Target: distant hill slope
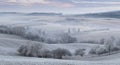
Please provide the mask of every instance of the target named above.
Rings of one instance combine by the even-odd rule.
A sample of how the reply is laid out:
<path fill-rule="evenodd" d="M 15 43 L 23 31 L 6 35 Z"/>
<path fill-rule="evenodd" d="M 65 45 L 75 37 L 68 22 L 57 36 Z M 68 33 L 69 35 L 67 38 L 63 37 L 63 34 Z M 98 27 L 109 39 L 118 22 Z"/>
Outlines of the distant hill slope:
<path fill-rule="evenodd" d="M 105 18 L 120 18 L 120 11 L 111 11 L 113 12 L 109 12 L 97 13 L 93 13 L 81 15 L 87 17 L 92 17 Z"/>
<path fill-rule="evenodd" d="M 28 13 L 27 15 L 33 15 L 37 16 L 41 15 L 46 16 L 52 16 L 59 15 L 63 15 L 60 13 L 41 13 L 36 12 L 32 13 Z"/>
<path fill-rule="evenodd" d="M 62 13 L 42 13 L 38 12 L 26 13 L 14 12 L 0 12 L 0 15 L 25 15 L 38 16 L 53 16 L 58 15 L 62 15 Z"/>

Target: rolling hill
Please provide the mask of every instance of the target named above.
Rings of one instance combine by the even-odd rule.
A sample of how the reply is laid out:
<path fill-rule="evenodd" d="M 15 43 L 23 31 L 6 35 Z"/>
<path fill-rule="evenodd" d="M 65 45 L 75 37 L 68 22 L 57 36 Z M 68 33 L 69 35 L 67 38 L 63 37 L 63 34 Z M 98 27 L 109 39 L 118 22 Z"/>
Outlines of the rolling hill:
<path fill-rule="evenodd" d="M 76 15 L 79 16 L 92 17 L 99 18 L 120 18 L 120 11 L 112 11 L 110 12 L 106 12 L 96 13 L 92 13 L 81 15 Z"/>
<path fill-rule="evenodd" d="M 38 12 L 27 13 L 19 12 L 0 12 L 0 15 L 22 15 L 35 16 L 57 16 L 58 15 L 59 16 L 63 14 L 61 13 L 46 13 L 40 12 L 42 13 Z"/>

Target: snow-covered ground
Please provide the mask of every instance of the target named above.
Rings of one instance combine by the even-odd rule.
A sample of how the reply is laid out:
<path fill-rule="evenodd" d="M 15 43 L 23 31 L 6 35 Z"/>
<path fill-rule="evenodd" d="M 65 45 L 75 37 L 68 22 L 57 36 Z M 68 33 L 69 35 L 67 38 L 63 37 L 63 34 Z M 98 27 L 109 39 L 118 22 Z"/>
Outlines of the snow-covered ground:
<path fill-rule="evenodd" d="M 0 64 L 5 65 L 119 65 L 120 64 L 119 59 L 113 60 L 115 61 L 110 60 L 106 61 L 86 61 L 72 60 L 65 60 L 51 59 L 37 58 L 27 57 L 23 57 L 13 56 L 15 57 L 11 56 L 0 56 L 1 60 L 0 58 Z"/>
<path fill-rule="evenodd" d="M 81 43 L 79 42 L 92 41 L 98 41 L 102 38 L 108 38 L 111 36 L 115 36 L 118 40 L 120 37 L 120 31 L 119 29 L 120 19 L 113 19 L 95 18 L 88 18 L 74 17 L 68 16 L 70 17 L 63 16 L 65 17 L 57 16 L 23 16 L 13 15 L 15 16 L 7 15 L 0 15 L 0 24 L 3 25 L 21 26 L 30 26 L 30 28 L 37 30 L 43 30 L 52 35 L 53 34 L 54 36 L 54 33 L 68 32 L 69 28 L 70 30 L 72 35 L 76 37 L 78 41 L 78 43 L 60 44 L 49 44 L 43 43 L 45 48 L 52 50 L 58 48 L 64 48 L 69 50 L 74 53 L 75 50 L 80 48 L 84 48 L 88 50 L 93 47 L 97 45 L 98 44 L 85 43 Z M 80 59 L 70 60 L 62 60 L 47 58 L 43 58 L 29 57 L 19 56 L 17 50 L 20 45 L 25 44 L 30 40 L 14 35 L 4 34 L 0 34 L 0 65 L 118 65 L 120 64 L 119 59 L 120 61 L 120 53 L 114 54 L 109 56 L 95 57 L 84 57 L 84 59 L 82 59 L 78 57 Z M 32 42 L 36 43 L 40 43 L 42 42 L 33 41 Z M 81 29 L 80 30 L 80 31 L 77 30 Z"/>

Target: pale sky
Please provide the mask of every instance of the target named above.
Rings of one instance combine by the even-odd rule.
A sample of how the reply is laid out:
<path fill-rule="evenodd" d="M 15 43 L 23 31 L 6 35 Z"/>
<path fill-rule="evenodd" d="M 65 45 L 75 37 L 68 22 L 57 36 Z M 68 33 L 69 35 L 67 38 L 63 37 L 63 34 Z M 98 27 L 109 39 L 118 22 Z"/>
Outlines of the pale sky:
<path fill-rule="evenodd" d="M 3 12 L 55 12 L 67 14 L 74 14 L 89 13 L 100 12 L 113 11 L 120 10 L 120 0 L 0 0 L 0 11 Z"/>

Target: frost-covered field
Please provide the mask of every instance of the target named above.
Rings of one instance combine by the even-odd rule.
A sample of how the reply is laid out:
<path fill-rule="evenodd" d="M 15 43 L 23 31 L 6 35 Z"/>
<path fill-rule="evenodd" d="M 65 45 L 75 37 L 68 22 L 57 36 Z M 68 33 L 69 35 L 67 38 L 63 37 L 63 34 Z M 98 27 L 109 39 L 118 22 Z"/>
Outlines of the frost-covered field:
<path fill-rule="evenodd" d="M 0 64 L 3 65 L 119 65 L 120 63 L 119 64 L 119 59 L 114 60 L 116 61 L 110 61 L 112 60 L 108 61 L 86 61 L 72 60 L 65 60 L 51 59 L 36 58 L 24 57 L 19 57 L 13 56 L 15 57 L 7 56 L 0 56 L 1 60 L 0 58 Z"/>
<path fill-rule="evenodd" d="M 41 58 L 31 57 L 18 56 L 17 48 L 22 44 L 26 44 L 25 43 L 29 41 L 27 40 L 21 39 L 20 37 L 12 35 L 1 34 L 0 37 L 1 37 L 0 40 L 0 65 L 78 65 L 80 64 L 85 65 L 91 63 L 93 65 L 93 64 L 97 65 L 95 64 L 100 63 L 100 65 L 103 63 L 99 62 L 95 62 L 94 64 L 94 62 L 82 61 L 64 60 L 52 59 L 48 58 L 47 60 L 47 58 L 45 59 Z M 77 43 L 73 44 L 50 44 L 52 45 L 47 44 L 44 46 L 50 49 L 61 48 L 66 48 L 71 50 L 72 51 L 73 51 L 78 48 L 80 47 L 80 48 L 85 46 L 85 47 L 89 48 L 93 45 L 87 44 L 80 43 L 82 44 L 80 44 Z M 38 43 L 40 42 L 35 42 Z"/>
<path fill-rule="evenodd" d="M 43 43 L 46 48 L 50 50 L 53 50 L 58 48 L 62 48 L 70 50 L 73 54 L 74 53 L 76 49 L 83 48 L 87 49 L 86 52 L 91 48 L 100 44 L 93 44 L 85 41 L 98 41 L 103 38 L 107 38 L 106 39 L 112 36 L 116 37 L 118 40 L 120 37 L 120 31 L 119 29 L 120 19 L 105 18 L 86 18 L 82 17 L 64 16 L 32 16 L 14 15 L 0 15 L 0 25 L 15 26 L 29 26 L 32 30 L 32 32 L 35 32 L 37 30 L 42 30 L 44 31 L 52 37 L 56 34 L 58 33 L 67 32 L 69 31 L 70 32 L 72 36 L 76 37 L 78 41 L 76 43 L 72 43 L 66 44 L 68 43 L 56 44 L 51 44 Z M 118 65 L 120 64 L 119 59 L 120 61 L 120 53 L 115 54 L 108 56 L 104 56 L 98 57 L 100 56 L 94 57 L 82 57 L 84 58 L 79 57 L 75 59 L 75 57 L 71 58 L 75 60 L 64 60 L 66 59 L 61 60 L 49 58 L 43 58 L 29 57 L 19 56 L 19 54 L 17 51 L 17 50 L 21 45 L 25 44 L 30 41 L 26 39 L 22 37 L 16 35 L 2 34 L 0 32 L 0 65 Z M 42 42 L 32 41 L 31 42 L 37 43 L 41 43 Z"/>
<path fill-rule="evenodd" d="M 104 18 L 106 19 L 102 18 L 89 18 L 81 17 L 65 16 L 32 16 L 24 15 L 26 16 L 20 15 L 0 15 L 0 20 L 1 18 L 0 24 L 2 25 L 6 25 L 21 26 L 29 26 L 34 29 L 41 29 L 49 32 L 51 31 L 53 32 L 60 31 L 58 32 L 63 31 L 68 31 L 69 27 L 73 33 L 74 31 L 74 33 L 78 31 L 79 27 L 80 29 L 80 31 L 94 31 L 113 29 L 117 29 L 118 31 L 119 27 L 119 23 L 120 25 L 119 21 L 120 19 Z"/>

